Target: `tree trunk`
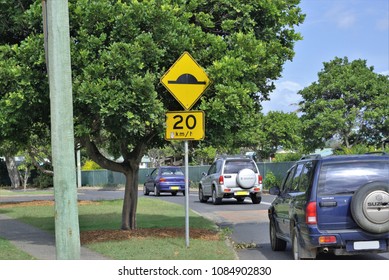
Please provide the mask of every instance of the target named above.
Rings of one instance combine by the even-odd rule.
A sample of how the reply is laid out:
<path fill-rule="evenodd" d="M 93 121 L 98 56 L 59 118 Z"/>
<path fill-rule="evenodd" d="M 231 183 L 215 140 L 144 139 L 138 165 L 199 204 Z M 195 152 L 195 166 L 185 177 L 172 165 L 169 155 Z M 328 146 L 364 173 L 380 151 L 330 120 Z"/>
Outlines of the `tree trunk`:
<path fill-rule="evenodd" d="M 30 174 L 30 170 L 28 166 L 27 166 L 23 169 L 25 169 L 24 171 L 24 175 L 22 176 L 23 182 L 23 188 L 25 192 L 27 188 L 27 186 L 28 181 Z"/>
<path fill-rule="evenodd" d="M 137 228 L 136 219 L 136 214 L 138 198 L 138 177 L 139 165 L 134 168 L 132 166 L 126 176 L 126 180 L 124 198 L 122 212 L 122 224 L 121 228 L 124 230 L 133 230 Z"/>
<path fill-rule="evenodd" d="M 11 188 L 18 189 L 16 188 L 20 188 L 21 184 L 19 171 L 18 171 L 17 167 L 16 162 L 13 156 L 5 156 L 5 159 L 8 172 L 10 180 L 11 180 Z"/>
<path fill-rule="evenodd" d="M 90 158 L 100 165 L 100 166 L 109 170 L 119 172 L 125 175 L 126 179 L 123 205 L 122 212 L 122 222 L 121 229 L 126 230 L 133 230 L 137 228 L 136 221 L 136 215 L 138 196 L 138 174 L 140 162 L 146 146 L 147 141 L 143 141 L 130 152 L 127 152 L 124 147 L 121 152 L 125 160 L 121 163 L 115 162 L 103 156 L 98 149 L 95 143 L 88 139 L 83 138 L 83 145 L 85 145 L 88 154 Z M 125 148 L 127 145 L 123 145 Z"/>

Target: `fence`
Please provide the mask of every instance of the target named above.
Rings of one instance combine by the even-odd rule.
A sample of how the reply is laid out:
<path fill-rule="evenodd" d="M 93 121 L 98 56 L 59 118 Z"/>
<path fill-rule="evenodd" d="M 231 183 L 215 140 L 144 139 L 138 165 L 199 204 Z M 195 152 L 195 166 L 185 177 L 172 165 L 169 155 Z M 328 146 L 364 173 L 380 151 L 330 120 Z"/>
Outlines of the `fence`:
<path fill-rule="evenodd" d="M 92 171 L 82 171 L 82 186 L 110 186 L 125 185 L 125 176 L 120 173 L 107 170 L 96 170 Z M 258 167 L 265 180 L 267 172 L 272 172 L 278 180 L 282 180 L 287 170 L 292 166 L 294 162 L 265 163 L 262 162 L 258 163 Z M 210 166 L 208 165 L 202 166 L 188 166 L 189 176 L 189 180 L 193 182 L 199 182 L 202 176 L 202 172 L 207 172 Z M 147 175 L 154 169 L 152 168 L 139 169 L 139 184 L 143 184 L 145 182 Z"/>

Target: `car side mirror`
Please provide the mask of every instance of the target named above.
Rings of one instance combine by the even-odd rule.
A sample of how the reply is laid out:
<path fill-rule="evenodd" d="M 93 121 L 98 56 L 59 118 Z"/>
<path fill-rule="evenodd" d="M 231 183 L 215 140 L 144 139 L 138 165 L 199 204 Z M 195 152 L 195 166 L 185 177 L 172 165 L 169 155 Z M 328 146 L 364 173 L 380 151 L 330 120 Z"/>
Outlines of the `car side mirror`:
<path fill-rule="evenodd" d="M 273 187 L 272 186 L 269 190 L 269 194 L 273 195 L 277 195 L 277 197 L 280 193 L 280 188 L 277 186 Z"/>

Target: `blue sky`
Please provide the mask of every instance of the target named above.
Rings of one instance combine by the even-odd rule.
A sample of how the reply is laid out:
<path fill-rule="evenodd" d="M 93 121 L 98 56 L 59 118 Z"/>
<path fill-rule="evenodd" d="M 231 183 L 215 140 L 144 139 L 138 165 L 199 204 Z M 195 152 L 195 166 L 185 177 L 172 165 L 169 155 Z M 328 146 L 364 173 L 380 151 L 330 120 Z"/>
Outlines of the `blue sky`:
<path fill-rule="evenodd" d="M 381 74 L 389 75 L 389 0 L 301 0 L 300 6 L 306 17 L 304 23 L 295 29 L 302 34 L 303 39 L 295 44 L 295 56 L 293 61 L 285 63 L 282 78 L 276 81 L 277 88 L 270 96 L 271 100 L 262 103 L 264 113 L 271 111 L 291 112 L 296 110 L 298 106 L 292 105 L 298 103 L 302 98 L 296 93 L 316 81 L 318 72 L 323 69 L 323 62 L 328 62 L 337 57 L 348 57 L 349 61 L 360 59 L 367 60 L 367 66 L 374 66 L 374 72 Z"/>

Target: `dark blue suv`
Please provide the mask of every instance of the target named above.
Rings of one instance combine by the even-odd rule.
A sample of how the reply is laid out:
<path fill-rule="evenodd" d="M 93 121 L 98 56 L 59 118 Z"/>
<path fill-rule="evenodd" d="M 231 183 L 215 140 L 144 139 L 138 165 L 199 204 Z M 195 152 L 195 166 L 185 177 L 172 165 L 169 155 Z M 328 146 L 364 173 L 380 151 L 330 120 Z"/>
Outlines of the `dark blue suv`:
<path fill-rule="evenodd" d="M 292 246 L 294 259 L 315 259 L 319 253 L 332 253 L 336 255 L 345 255 L 363 253 L 380 253 L 389 251 L 389 154 L 376 154 L 320 157 L 316 155 L 306 157 L 297 162 L 287 173 L 281 187 L 271 187 L 270 194 L 277 195 L 268 211 L 271 247 L 275 251 L 285 250 L 288 241 Z"/>

